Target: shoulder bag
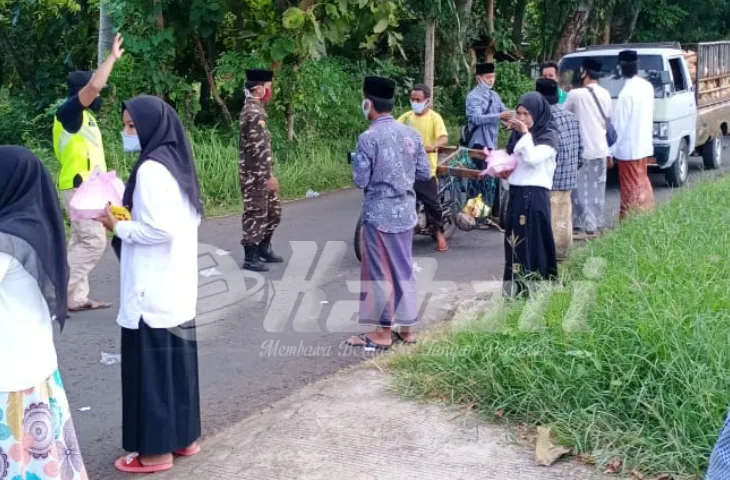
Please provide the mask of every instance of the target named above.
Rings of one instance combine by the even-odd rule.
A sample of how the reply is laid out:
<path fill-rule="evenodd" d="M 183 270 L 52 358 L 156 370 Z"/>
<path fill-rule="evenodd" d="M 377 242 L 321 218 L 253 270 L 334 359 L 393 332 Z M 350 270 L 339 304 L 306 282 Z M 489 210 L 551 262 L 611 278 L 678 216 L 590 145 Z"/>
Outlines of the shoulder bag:
<path fill-rule="evenodd" d="M 592 96 L 599 111 L 604 120 L 606 128 L 606 139 L 609 147 L 611 147 L 616 143 L 617 139 L 617 133 L 610 119 L 606 116 L 602 107 L 594 91 L 590 87 L 586 87 Z"/>

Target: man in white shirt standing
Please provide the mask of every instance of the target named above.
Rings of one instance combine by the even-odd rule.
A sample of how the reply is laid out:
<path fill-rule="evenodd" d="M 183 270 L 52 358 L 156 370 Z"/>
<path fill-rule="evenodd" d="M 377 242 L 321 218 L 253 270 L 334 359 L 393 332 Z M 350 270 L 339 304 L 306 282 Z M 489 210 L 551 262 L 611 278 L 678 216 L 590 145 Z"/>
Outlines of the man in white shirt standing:
<path fill-rule="evenodd" d="M 618 163 L 620 188 L 620 219 L 624 219 L 629 213 L 651 211 L 654 205 L 654 194 L 648 174 L 648 159 L 653 156 L 653 128 L 654 88 L 648 81 L 638 76 L 638 54 L 632 50 L 625 50 L 619 53 L 619 63 L 622 74 L 626 81 L 617 101 L 613 118 L 617 134 L 617 140 L 612 149 L 613 156 Z"/>
<path fill-rule="evenodd" d="M 571 193 L 574 230 L 583 232 L 590 238 L 595 238 L 604 227 L 604 214 L 606 183 L 606 169 L 612 167 L 612 161 L 609 157 L 610 151 L 606 138 L 606 119 L 610 118 L 612 102 L 610 93 L 598 84 L 602 66 L 600 62 L 593 58 L 585 58 L 578 74 L 583 88 L 574 88 L 569 92 L 564 108 L 578 117 L 582 148 L 582 166 L 578 169 L 577 187 Z"/>

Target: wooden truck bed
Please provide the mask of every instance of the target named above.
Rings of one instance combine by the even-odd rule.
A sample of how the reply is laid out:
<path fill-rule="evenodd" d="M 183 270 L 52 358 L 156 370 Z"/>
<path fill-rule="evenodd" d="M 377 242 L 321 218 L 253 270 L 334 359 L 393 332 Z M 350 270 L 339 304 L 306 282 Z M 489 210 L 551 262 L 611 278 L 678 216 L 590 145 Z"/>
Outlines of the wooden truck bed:
<path fill-rule="evenodd" d="M 689 50 L 685 52 L 685 58 L 688 64 L 691 77 L 696 86 L 697 108 L 712 105 L 730 100 L 730 41 L 722 41 L 696 44 L 696 51 Z"/>

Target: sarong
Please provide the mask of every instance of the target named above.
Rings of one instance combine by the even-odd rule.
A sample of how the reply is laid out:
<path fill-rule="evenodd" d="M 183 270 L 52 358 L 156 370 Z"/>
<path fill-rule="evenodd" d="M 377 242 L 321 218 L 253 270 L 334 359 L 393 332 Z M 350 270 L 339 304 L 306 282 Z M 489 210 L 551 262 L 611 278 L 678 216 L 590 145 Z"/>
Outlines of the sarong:
<path fill-rule="evenodd" d="M 651 182 L 648 176 L 648 159 L 644 158 L 639 160 L 623 160 L 617 161 L 619 172 L 620 194 L 620 220 L 625 219 L 629 214 L 637 212 L 647 212 L 653 210 L 654 206 L 654 194 Z"/>
<path fill-rule="evenodd" d="M 85 468 L 60 373 L 57 369 L 53 375 L 35 387 L 19 392 L 0 392 L 0 479 L 77 480 L 88 480 L 88 476 Z"/>
<path fill-rule="evenodd" d="M 359 317 L 359 324 L 366 325 L 388 327 L 400 326 L 411 327 L 417 324 L 419 309 L 416 280 L 413 274 L 412 253 L 413 231 L 409 230 L 401 233 L 385 233 L 378 230 L 373 226 L 365 222 L 362 227 L 361 240 L 361 291 Z"/>
<path fill-rule="evenodd" d="M 174 329 L 152 329 L 141 319 L 138 330 L 122 328 L 121 348 L 122 352 L 122 429 L 124 450 L 145 455 L 162 455 L 184 448 L 198 440 L 201 434 L 197 343 L 195 337 L 195 320 L 183 324 Z"/>
<path fill-rule="evenodd" d="M 563 260 L 567 257 L 573 242 L 572 207 L 571 200 L 571 191 L 550 191 L 551 215 L 551 223 L 556 249 L 557 260 Z"/>
<path fill-rule="evenodd" d="M 512 296 L 524 292 L 528 282 L 535 280 L 553 279 L 557 277 L 557 265 L 555 244 L 551 224 L 551 212 L 549 191 L 541 187 L 525 187 L 510 185 L 510 191 L 505 232 L 505 264 L 503 280 L 505 293 Z"/>
<path fill-rule="evenodd" d="M 729 413 L 721 430 L 710 457 L 706 480 L 725 480 L 730 478 L 730 413 Z"/>
<path fill-rule="evenodd" d="M 606 157 L 584 160 L 583 166 L 577 172 L 577 187 L 571 195 L 573 215 L 573 224 L 575 228 L 592 233 L 596 233 L 604 228 L 605 220 L 606 166 Z"/>

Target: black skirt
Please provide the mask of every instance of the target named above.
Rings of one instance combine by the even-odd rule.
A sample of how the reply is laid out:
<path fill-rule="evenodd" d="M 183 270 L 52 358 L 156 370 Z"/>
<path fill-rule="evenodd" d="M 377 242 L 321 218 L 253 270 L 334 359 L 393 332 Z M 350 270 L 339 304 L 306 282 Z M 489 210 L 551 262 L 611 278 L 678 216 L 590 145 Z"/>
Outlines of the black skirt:
<path fill-rule="evenodd" d="M 510 185 L 505 226 L 505 263 L 504 276 L 505 292 L 513 295 L 525 291 L 526 284 L 533 280 L 555 279 L 557 275 L 557 266 L 556 251 L 551 224 L 551 216 L 549 190 L 541 187 L 523 187 Z"/>
<path fill-rule="evenodd" d="M 122 329 L 121 351 L 122 355 L 122 411 L 123 449 L 129 452 L 137 452 L 143 455 L 157 455 L 166 454 L 186 447 L 198 440 L 201 434 L 197 343 L 195 337 L 195 324 L 194 319 L 174 329 L 153 329 L 140 319 L 139 330 Z"/>

